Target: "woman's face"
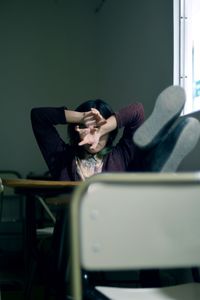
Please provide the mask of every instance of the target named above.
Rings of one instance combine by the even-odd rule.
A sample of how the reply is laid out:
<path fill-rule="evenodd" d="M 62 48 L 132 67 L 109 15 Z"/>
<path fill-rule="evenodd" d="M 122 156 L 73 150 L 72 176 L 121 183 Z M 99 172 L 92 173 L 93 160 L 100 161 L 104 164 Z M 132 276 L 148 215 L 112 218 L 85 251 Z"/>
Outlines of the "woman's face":
<path fill-rule="evenodd" d="M 83 145 L 83 147 L 88 153 L 95 154 L 99 152 L 106 147 L 107 142 L 109 137 L 109 134 L 106 134 L 101 137 L 100 138 L 98 143 L 96 147 L 94 148 L 96 149 L 90 149 L 91 145 L 87 144 Z"/>

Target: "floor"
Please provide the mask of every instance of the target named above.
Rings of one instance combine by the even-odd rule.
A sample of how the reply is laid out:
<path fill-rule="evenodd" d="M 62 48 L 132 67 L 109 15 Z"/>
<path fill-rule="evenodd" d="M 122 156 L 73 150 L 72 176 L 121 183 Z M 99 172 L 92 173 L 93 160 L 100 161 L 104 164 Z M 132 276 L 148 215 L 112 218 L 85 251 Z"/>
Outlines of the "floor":
<path fill-rule="evenodd" d="M 1 277 L 1 295 L 0 300 L 26 300 L 24 296 L 24 285 L 25 287 L 24 281 L 24 277 L 18 269 L 18 272 L 14 273 L 15 272 L 5 273 L 7 272 L 1 273 L 3 272 L 0 273 Z M 44 299 L 44 289 L 42 285 L 40 284 L 34 284 L 34 286 L 32 290 L 32 300 L 40 300 Z"/>
<path fill-rule="evenodd" d="M 11 267 L 4 268 L 0 268 L 0 292 L 1 290 L 0 300 L 27 300 L 24 295 L 25 285 L 26 287 L 27 277 L 28 277 L 27 272 L 25 273 L 23 269 L 20 269 L 19 265 L 15 265 L 13 263 Z M 36 273 L 34 283 L 33 283 L 31 300 L 43 300 L 44 298 L 44 287 L 40 274 Z M 48 300 L 54 300 L 53 296 Z"/>
<path fill-rule="evenodd" d="M 21 291 L 2 291 L 0 300 L 25 300 L 24 297 L 23 292 Z M 39 287 L 35 288 L 32 295 L 32 299 L 42 300 L 44 299 L 44 295 L 42 287 Z M 51 299 L 53 300 L 53 298 Z"/>

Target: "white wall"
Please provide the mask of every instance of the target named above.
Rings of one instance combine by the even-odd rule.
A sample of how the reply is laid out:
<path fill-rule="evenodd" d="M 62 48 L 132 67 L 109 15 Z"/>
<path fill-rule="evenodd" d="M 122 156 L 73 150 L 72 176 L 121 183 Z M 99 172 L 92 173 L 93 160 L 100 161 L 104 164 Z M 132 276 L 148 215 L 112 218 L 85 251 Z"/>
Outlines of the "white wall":
<path fill-rule="evenodd" d="M 65 104 L 72 108 L 84 100 L 99 97 L 106 99 L 116 109 L 133 101 L 140 101 L 144 103 L 146 116 L 151 112 L 157 94 L 168 85 L 172 84 L 173 72 L 172 62 L 173 58 L 173 0 L 157 0 L 107 0 L 100 11 L 95 15 L 94 10 L 101 0 L 8 0 L 0 2 L 0 128 L 1 143 L 0 152 L 0 169 L 14 169 L 20 171 L 24 177 L 31 171 L 38 173 L 46 171 L 46 166 L 42 158 L 33 136 L 30 121 L 30 109 L 35 106 L 53 105 L 57 106 Z"/>

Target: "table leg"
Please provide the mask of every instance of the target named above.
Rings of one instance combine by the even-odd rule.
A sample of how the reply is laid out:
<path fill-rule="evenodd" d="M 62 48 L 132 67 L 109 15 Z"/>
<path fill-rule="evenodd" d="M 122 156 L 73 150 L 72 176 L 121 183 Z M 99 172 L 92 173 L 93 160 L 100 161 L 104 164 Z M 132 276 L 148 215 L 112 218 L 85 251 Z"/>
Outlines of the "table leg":
<path fill-rule="evenodd" d="M 24 251 L 24 255 L 26 278 L 25 290 L 24 293 L 25 293 L 24 298 L 28 300 L 31 299 L 31 294 L 35 275 L 37 266 L 37 251 L 36 222 L 36 213 L 35 208 L 36 210 L 35 196 L 31 194 L 27 194 L 26 196 L 25 207 L 25 232 Z"/>

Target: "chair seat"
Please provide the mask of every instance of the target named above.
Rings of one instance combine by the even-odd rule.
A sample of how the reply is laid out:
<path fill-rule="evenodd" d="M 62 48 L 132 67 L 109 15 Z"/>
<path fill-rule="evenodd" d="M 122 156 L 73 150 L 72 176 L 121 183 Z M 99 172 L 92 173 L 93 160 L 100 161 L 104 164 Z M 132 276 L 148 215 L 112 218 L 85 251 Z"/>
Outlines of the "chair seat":
<path fill-rule="evenodd" d="M 127 288 L 109 287 L 99 286 L 95 287 L 96 289 L 109 299 L 116 300 L 172 300 L 195 300 L 200 299 L 200 283 L 188 283 L 186 284 L 182 284 L 173 286 L 158 288 Z"/>

